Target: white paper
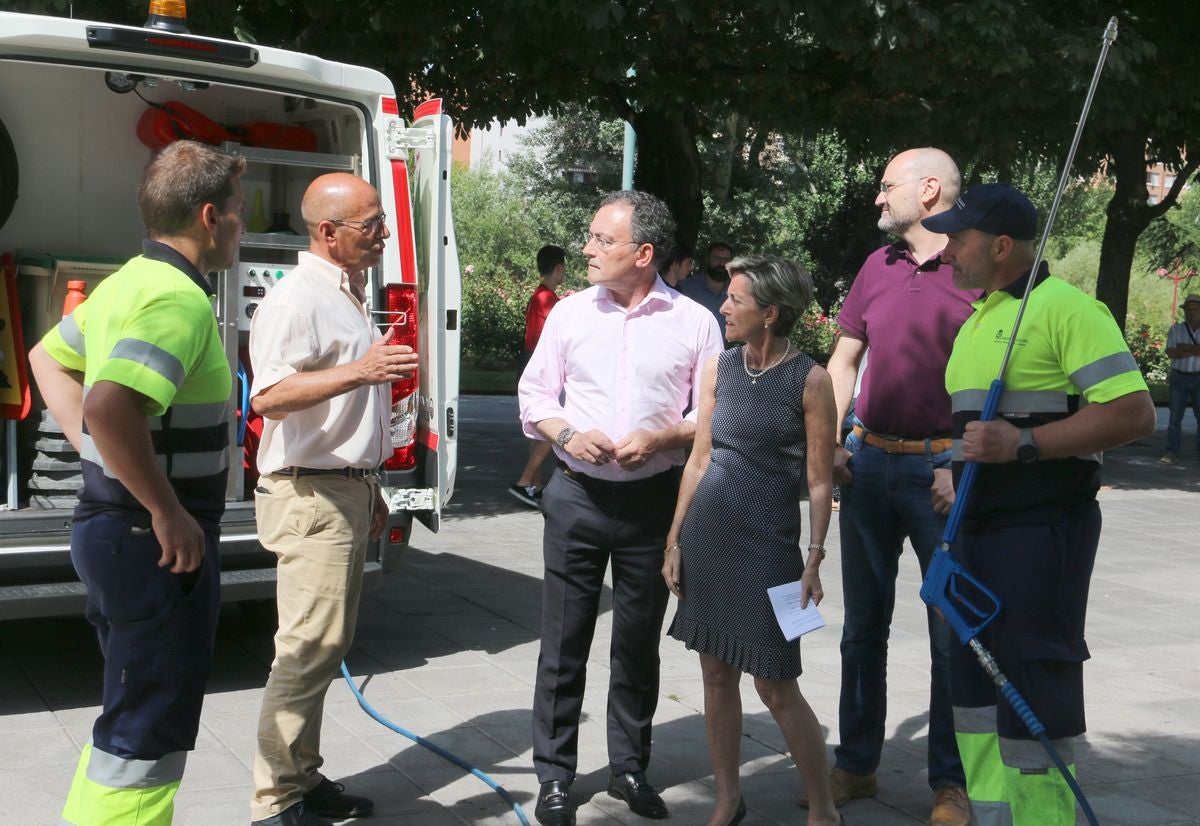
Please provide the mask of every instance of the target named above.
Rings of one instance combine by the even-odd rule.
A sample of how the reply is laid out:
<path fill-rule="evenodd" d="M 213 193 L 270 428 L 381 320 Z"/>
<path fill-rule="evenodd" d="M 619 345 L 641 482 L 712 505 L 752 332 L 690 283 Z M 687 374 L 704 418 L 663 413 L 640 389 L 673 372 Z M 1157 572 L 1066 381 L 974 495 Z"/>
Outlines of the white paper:
<path fill-rule="evenodd" d="M 798 581 L 766 589 L 781 630 L 787 640 L 792 641 L 807 633 L 824 627 L 825 623 L 814 600 L 810 597 L 806 608 L 801 608 L 802 583 Z"/>

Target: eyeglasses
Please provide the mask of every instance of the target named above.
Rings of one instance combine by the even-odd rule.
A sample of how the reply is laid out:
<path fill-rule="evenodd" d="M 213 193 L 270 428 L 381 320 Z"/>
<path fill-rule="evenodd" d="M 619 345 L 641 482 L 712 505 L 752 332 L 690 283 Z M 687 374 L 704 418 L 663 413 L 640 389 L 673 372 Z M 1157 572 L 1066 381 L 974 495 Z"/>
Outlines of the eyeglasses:
<path fill-rule="evenodd" d="M 386 217 L 386 213 L 381 212 L 377 217 L 363 221 L 355 221 L 347 220 L 329 219 L 332 224 L 350 226 L 368 235 L 372 235 L 380 233 L 385 225 Z"/>
<path fill-rule="evenodd" d="M 616 245 L 627 244 L 637 245 L 641 242 L 631 241 L 616 241 L 599 236 L 589 231 L 585 231 L 581 238 L 581 246 L 585 247 L 590 243 L 594 242 L 597 248 L 602 252 L 607 253 L 612 246 Z"/>
<path fill-rule="evenodd" d="M 894 189 L 907 184 L 919 181 L 923 181 L 927 176 L 923 176 L 902 181 L 894 182 L 881 181 L 879 188 L 880 194 L 889 195 Z"/>

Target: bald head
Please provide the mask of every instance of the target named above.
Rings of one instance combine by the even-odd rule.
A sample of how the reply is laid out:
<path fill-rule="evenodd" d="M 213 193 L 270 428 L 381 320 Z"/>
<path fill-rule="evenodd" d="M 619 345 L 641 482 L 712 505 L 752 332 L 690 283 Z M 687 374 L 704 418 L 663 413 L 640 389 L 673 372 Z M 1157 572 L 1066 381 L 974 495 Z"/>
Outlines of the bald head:
<path fill-rule="evenodd" d="M 310 184 L 302 200 L 301 213 L 310 237 L 318 237 L 320 222 L 352 219 L 365 205 L 378 203 L 379 197 L 374 187 L 363 179 L 347 173 L 330 173 L 318 177 Z"/>
<path fill-rule="evenodd" d="M 347 273 L 357 274 L 378 263 L 390 234 L 386 224 L 379 194 L 371 184 L 356 176 L 345 173 L 333 173 L 319 176 L 311 183 L 302 200 L 301 211 L 310 239 L 310 252 L 338 265 Z"/>
<path fill-rule="evenodd" d="M 906 178 L 936 178 L 940 189 L 937 201 L 937 206 L 951 207 L 960 193 L 961 181 L 959 170 L 953 159 L 945 151 L 932 147 L 921 147 L 903 151 L 894 158 L 889 166 L 894 165 L 900 175 Z"/>

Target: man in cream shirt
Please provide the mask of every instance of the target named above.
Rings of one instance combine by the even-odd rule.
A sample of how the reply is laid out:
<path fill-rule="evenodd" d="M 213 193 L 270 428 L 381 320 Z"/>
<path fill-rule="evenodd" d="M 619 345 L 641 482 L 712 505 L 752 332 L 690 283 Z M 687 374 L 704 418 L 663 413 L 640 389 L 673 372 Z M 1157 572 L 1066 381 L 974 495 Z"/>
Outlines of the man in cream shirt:
<path fill-rule="evenodd" d="M 261 475 L 255 496 L 260 544 L 278 555 L 278 626 L 275 655 L 260 711 L 251 818 L 263 826 L 314 826 L 327 823 L 324 816 L 340 819 L 368 815 L 374 807 L 370 800 L 350 794 L 320 773 L 320 732 L 325 694 L 353 638 L 367 544 L 381 533 L 388 513 L 374 472 L 391 452 L 389 432 L 390 383 L 414 372 L 418 357 L 409 347 L 393 345 L 373 328 L 366 300 L 366 270 L 378 263 L 389 234 L 377 190 L 359 177 L 338 172 L 317 178 L 303 196 L 302 213 L 310 238 L 309 251 L 300 253 L 299 266 L 270 291 L 253 316 L 249 343 L 253 370 L 252 406 L 265 420 L 257 462 Z"/>

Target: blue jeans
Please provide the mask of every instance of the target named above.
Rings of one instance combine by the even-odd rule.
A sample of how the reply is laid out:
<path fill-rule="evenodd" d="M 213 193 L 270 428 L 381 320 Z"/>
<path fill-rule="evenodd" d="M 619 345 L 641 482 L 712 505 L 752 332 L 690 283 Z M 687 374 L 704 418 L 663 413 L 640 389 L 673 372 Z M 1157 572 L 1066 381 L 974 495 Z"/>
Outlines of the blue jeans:
<path fill-rule="evenodd" d="M 933 552 L 941 540 L 946 519 L 932 510 L 931 495 L 934 468 L 950 467 L 951 453 L 893 454 L 862 444 L 852 433 L 846 440 L 853 482 L 841 488 L 840 531 L 845 618 L 841 644 L 842 674 L 839 714 L 840 744 L 835 751 L 837 767 L 856 774 L 872 774 L 879 765 L 887 707 L 887 649 L 895 598 L 895 583 L 904 541 L 908 537 L 916 552 L 923 575 L 926 571 Z M 927 608 L 932 666 L 928 748 L 928 782 L 933 789 L 946 785 L 965 786 L 965 777 L 955 737 L 950 686 L 950 654 L 953 636 L 947 624 Z M 915 588 L 909 598 L 919 599 Z"/>
<path fill-rule="evenodd" d="M 1166 453 L 1179 455 L 1181 447 L 1182 422 L 1186 409 L 1190 406 L 1198 425 L 1200 425 L 1200 373 L 1188 373 L 1172 370 L 1169 379 L 1169 417 Z M 1198 449 L 1200 449 L 1200 427 L 1198 427 L 1197 440 Z"/>

